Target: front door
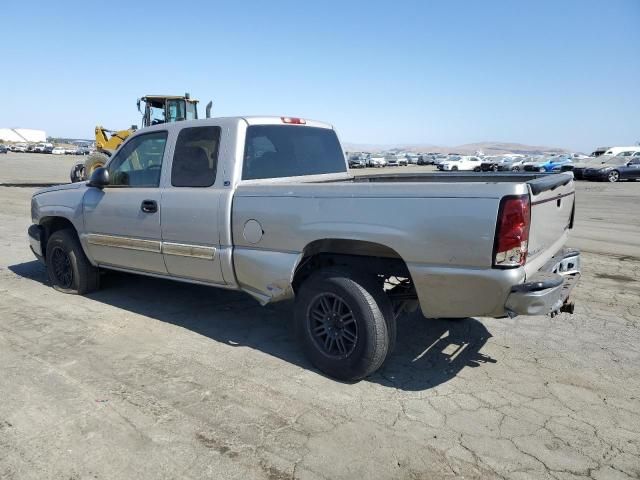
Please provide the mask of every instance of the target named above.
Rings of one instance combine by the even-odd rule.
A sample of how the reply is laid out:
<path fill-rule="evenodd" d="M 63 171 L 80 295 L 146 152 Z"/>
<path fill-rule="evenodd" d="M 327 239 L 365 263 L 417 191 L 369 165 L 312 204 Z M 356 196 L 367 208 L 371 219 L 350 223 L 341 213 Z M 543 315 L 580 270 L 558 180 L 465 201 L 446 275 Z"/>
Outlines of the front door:
<path fill-rule="evenodd" d="M 161 251 L 161 229 L 160 225 L 161 205 L 161 196 L 159 188 L 161 170 L 167 137 L 167 131 L 156 131 L 150 133 L 134 136 L 119 149 L 107 166 L 109 172 L 110 184 L 103 189 L 88 188 L 83 200 L 83 208 L 85 227 L 84 239 L 91 256 L 100 265 L 161 274 L 167 274 Z"/>
<path fill-rule="evenodd" d="M 200 126 L 180 129 L 175 145 L 170 174 L 163 182 L 162 247 L 165 262 L 169 274 L 179 277 L 219 284 L 225 283 L 221 272 L 219 222 L 219 205 L 221 196 L 228 193 L 229 189 L 223 189 L 217 176 L 217 168 L 221 129 L 216 126 Z"/>
<path fill-rule="evenodd" d="M 621 178 L 632 179 L 640 179 L 640 158 L 632 158 L 626 166 L 620 169 L 620 174 Z"/>

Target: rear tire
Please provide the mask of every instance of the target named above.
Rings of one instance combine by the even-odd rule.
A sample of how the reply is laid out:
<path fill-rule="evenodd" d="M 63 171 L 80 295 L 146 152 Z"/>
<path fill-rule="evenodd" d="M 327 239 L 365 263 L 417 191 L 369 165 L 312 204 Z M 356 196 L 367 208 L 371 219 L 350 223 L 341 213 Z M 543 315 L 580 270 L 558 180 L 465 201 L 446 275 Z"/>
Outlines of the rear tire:
<path fill-rule="evenodd" d="M 327 375 L 343 381 L 358 381 L 379 369 L 393 347 L 392 343 L 395 338 L 395 320 L 391 303 L 374 278 L 355 278 L 352 271 L 334 268 L 321 270 L 311 275 L 301 286 L 296 296 L 295 315 L 295 323 L 297 336 L 306 355 L 314 366 Z"/>
<path fill-rule="evenodd" d="M 607 181 L 611 182 L 612 183 L 618 182 L 620 178 L 619 173 L 617 170 L 613 170 L 607 174 Z"/>
<path fill-rule="evenodd" d="M 46 243 L 46 264 L 48 277 L 54 289 L 64 293 L 83 295 L 99 289 L 99 269 L 91 265 L 83 250 L 75 232 L 69 229 L 63 229 L 53 233 Z"/>

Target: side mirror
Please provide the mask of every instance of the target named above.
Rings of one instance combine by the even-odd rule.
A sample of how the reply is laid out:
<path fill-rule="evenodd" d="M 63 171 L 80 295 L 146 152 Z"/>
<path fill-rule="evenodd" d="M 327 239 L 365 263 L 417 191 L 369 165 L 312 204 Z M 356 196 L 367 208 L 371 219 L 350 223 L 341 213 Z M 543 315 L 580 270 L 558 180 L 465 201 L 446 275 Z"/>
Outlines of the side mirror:
<path fill-rule="evenodd" d="M 107 169 L 103 167 L 98 167 L 92 174 L 88 183 L 89 186 L 101 189 L 108 185 L 109 185 L 109 173 Z"/>

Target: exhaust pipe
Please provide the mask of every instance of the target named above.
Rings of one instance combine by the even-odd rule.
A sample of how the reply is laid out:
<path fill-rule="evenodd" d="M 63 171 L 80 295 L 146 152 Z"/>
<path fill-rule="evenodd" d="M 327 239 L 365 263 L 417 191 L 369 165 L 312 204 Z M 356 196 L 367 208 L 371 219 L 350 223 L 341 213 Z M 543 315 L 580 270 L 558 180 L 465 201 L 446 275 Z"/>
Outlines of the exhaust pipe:
<path fill-rule="evenodd" d="M 206 118 L 211 118 L 211 114 L 212 102 L 211 100 L 206 106 Z"/>

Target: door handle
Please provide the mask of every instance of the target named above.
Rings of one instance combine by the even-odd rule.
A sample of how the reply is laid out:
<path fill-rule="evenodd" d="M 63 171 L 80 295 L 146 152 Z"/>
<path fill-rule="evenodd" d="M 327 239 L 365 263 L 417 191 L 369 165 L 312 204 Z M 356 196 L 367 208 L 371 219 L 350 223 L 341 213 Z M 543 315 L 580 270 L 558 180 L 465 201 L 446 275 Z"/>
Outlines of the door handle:
<path fill-rule="evenodd" d="M 146 213 L 153 213 L 157 212 L 158 208 L 157 202 L 154 200 L 143 200 L 141 206 L 141 210 Z"/>

